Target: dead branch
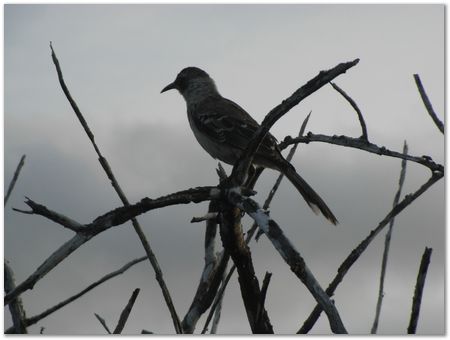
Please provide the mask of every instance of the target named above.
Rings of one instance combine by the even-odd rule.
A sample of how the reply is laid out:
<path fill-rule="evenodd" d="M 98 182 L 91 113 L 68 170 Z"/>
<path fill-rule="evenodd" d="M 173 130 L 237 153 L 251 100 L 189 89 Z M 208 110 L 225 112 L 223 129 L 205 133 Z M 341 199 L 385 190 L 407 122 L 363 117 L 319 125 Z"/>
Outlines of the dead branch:
<path fill-rule="evenodd" d="M 387 263 L 390 247 L 390 242 L 395 218 L 392 218 L 389 224 L 389 227 L 385 239 L 385 245 L 383 253 L 381 269 L 379 288 L 376 310 L 374 321 L 371 330 L 371 334 L 376 334 L 377 331 L 382 302 L 384 295 L 384 282 L 386 271 Z M 406 166 L 407 162 L 404 158 L 401 163 L 401 168 L 399 181 L 397 193 L 396 193 L 394 198 L 393 207 L 397 205 L 399 201 L 406 173 Z M 408 146 L 405 140 L 403 150 L 403 154 L 407 154 L 408 150 Z"/>
<path fill-rule="evenodd" d="M 437 116 L 436 112 L 435 112 L 429 99 L 422 84 L 420 77 L 418 74 L 414 74 L 414 79 L 419 92 L 426 109 L 433 121 L 440 131 L 440 132 L 444 134 L 444 125 L 440 119 Z"/>
<path fill-rule="evenodd" d="M 122 331 L 130 314 L 138 295 L 141 289 L 137 288 L 133 291 L 133 292 L 127 304 L 121 314 L 117 325 L 113 332 L 113 334 L 121 334 Z"/>
<path fill-rule="evenodd" d="M 135 259 L 129 262 L 119 269 L 108 274 L 104 276 L 100 279 L 91 284 L 87 287 L 78 293 L 70 297 L 51 307 L 39 314 L 29 318 L 25 319 L 25 323 L 27 327 L 37 323 L 39 321 L 70 303 L 76 300 L 93 289 L 105 282 L 117 276 L 123 274 L 127 270 L 136 264 L 140 263 L 147 259 L 147 256 Z M 12 333 L 13 328 L 10 328 L 5 331 L 5 333 Z"/>
<path fill-rule="evenodd" d="M 206 222 L 205 245 L 205 262 L 198 287 L 195 295 L 187 313 L 183 319 L 182 324 L 183 333 L 193 333 L 197 323 L 203 313 L 208 309 L 212 302 L 220 284 L 224 272 L 228 263 L 229 255 L 223 252 L 219 255 L 216 255 L 215 248 L 215 241 L 217 233 L 217 217 L 214 219 L 208 219 Z M 218 205 L 217 201 L 211 201 L 209 207 L 208 214 L 217 214 L 218 209 Z"/>
<path fill-rule="evenodd" d="M 221 286 L 216 296 L 212 305 L 203 329 L 201 334 L 205 334 L 207 330 L 212 317 L 222 298 L 229 281 L 234 272 L 236 267 L 233 265 L 223 281 Z M 275 195 L 284 176 L 282 173 L 280 173 L 263 205 L 263 210 L 267 210 Z M 258 227 L 255 221 L 252 226 L 247 233 L 246 240 L 246 244 L 250 244 L 249 243 Z M 311 114 L 311 111 L 304 120 L 302 124 L 299 132 L 299 136 L 302 136 L 305 130 Z M 292 159 L 297 149 L 298 144 L 294 144 L 291 148 L 286 158 L 289 163 Z M 263 233 L 259 228 L 256 236 L 256 240 L 258 240 L 258 236 L 260 232 Z"/>
<path fill-rule="evenodd" d="M 268 216 L 266 212 L 260 208 L 258 204 L 250 198 L 244 197 L 236 190 L 231 189 L 228 194 L 228 199 L 235 205 L 246 212 L 249 216 L 253 218 L 258 225 L 264 232 L 279 253 L 294 273 L 302 282 L 325 311 L 328 317 L 331 329 L 334 333 L 343 334 L 347 333 L 336 308 L 306 265 L 305 261 L 289 240 L 284 234 L 282 230 L 274 220 Z"/>
<path fill-rule="evenodd" d="M 336 275 L 326 290 L 329 297 L 333 296 L 336 289 L 348 271 L 361 255 L 372 241 L 389 222 L 426 191 L 435 183 L 441 179 L 444 175 L 440 172 L 435 172 L 426 183 L 423 184 L 418 190 L 411 194 L 406 195 L 402 201 L 393 208 L 370 234 L 353 250 L 339 267 Z M 321 305 L 317 305 L 296 334 L 305 334 L 309 332 L 319 317 L 322 311 Z"/>
<path fill-rule="evenodd" d="M 368 141 L 368 137 L 366 124 L 363 115 L 355 101 L 342 89 L 336 84 L 332 82 L 330 82 L 330 83 L 334 89 L 342 95 L 348 102 L 356 112 L 358 116 L 362 131 L 362 135 L 360 138 L 366 141 Z"/>
<path fill-rule="evenodd" d="M 62 245 L 41 264 L 38 269 L 12 291 L 4 296 L 4 301 L 5 305 L 25 291 L 33 288 L 35 284 L 51 270 L 82 245 L 98 234 L 114 226 L 120 225 L 141 214 L 151 210 L 178 204 L 196 203 L 217 198 L 220 191 L 215 187 L 201 187 L 182 191 L 164 196 L 157 199 L 144 198 L 139 202 L 130 206 L 117 208 L 103 215 L 96 218 L 92 223 L 88 224 L 71 239 Z M 38 209 L 35 213 L 50 219 L 49 209 Z M 37 206 L 35 202 L 29 200 L 26 202 L 32 208 Z"/>
<path fill-rule="evenodd" d="M 62 71 L 60 67 L 59 62 L 54 51 L 51 42 L 50 46 L 52 53 L 52 59 L 55 65 L 57 72 L 59 81 L 63 91 L 77 117 L 82 125 L 92 144 L 98 156 L 98 159 L 107 176 L 110 180 L 113 187 L 124 205 L 129 206 L 129 201 L 122 190 L 111 169 L 106 158 L 101 153 L 94 140 L 94 136 L 75 101 L 72 97 L 64 81 Z M 154 253 L 137 219 L 133 218 L 132 220 L 132 224 L 138 236 L 139 237 L 155 273 L 155 277 L 160 286 L 164 298 L 172 318 L 176 332 L 179 334 L 182 332 L 181 324 L 168 289 L 165 283 L 161 269 Z"/>
<path fill-rule="evenodd" d="M 419 316 L 422 297 L 424 285 L 432 252 L 432 248 L 428 248 L 426 247 L 421 260 L 419 271 L 417 278 L 413 300 L 410 322 L 407 330 L 408 334 L 415 334 L 417 326 Z"/>
<path fill-rule="evenodd" d="M 256 277 L 252 261 L 250 250 L 244 240 L 241 223 L 241 210 L 222 200 L 220 231 L 222 241 L 224 248 L 230 255 L 238 271 L 238 280 L 248 319 L 251 329 L 254 334 L 273 334 L 273 329 L 266 311 L 260 303 L 260 299 L 261 293 L 259 283 Z M 257 318 L 260 312 L 261 317 Z"/>
<path fill-rule="evenodd" d="M 24 164 L 25 159 L 26 155 L 24 153 L 21 158 L 14 173 L 13 177 L 10 183 L 8 188 L 7 193 L 4 198 L 4 206 L 6 206 L 6 204 L 13 190 L 19 176 L 21 170 Z"/>
<path fill-rule="evenodd" d="M 20 297 L 17 297 L 10 302 L 9 307 L 13 323 L 12 332 L 10 333 L 21 334 L 28 334 L 27 328 L 25 311 L 23 307 L 22 301 Z M 14 275 L 12 270 L 6 261 L 4 263 L 4 290 L 6 294 L 15 289 L 15 284 Z"/>
<path fill-rule="evenodd" d="M 418 163 L 427 167 L 433 172 L 444 172 L 444 166 L 436 163 L 428 156 L 416 157 L 418 156 L 405 155 L 399 152 L 390 150 L 383 146 L 381 147 L 375 144 L 363 140 L 359 138 L 354 138 L 346 136 L 330 136 L 318 134 L 309 133 L 305 136 L 293 138 L 289 136 L 284 139 L 279 145 L 282 150 L 289 145 L 299 143 L 322 142 L 337 145 L 348 147 L 355 148 L 372 153 L 384 156 L 399 158 Z"/>
<path fill-rule="evenodd" d="M 99 315 L 96 313 L 94 313 L 94 314 L 97 319 L 107 332 L 109 334 L 111 334 L 111 332 L 108 327 L 105 320 Z"/>
<path fill-rule="evenodd" d="M 342 63 L 327 71 L 322 71 L 315 77 L 310 80 L 277 106 L 270 111 L 265 117 L 259 128 L 255 133 L 246 150 L 242 154 L 234 166 L 231 177 L 235 184 L 240 185 L 243 181 L 253 160 L 253 156 L 258 149 L 265 136 L 278 119 L 279 119 L 291 109 L 298 104 L 304 99 L 331 81 L 338 76 L 344 73 L 359 62 L 359 58 L 350 62 Z"/>

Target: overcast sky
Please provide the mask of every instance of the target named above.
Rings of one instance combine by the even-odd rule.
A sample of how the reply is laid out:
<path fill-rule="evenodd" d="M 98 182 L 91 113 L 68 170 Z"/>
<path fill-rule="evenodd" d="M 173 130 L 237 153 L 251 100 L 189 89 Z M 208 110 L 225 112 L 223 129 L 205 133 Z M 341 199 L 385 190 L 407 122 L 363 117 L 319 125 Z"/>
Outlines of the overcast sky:
<path fill-rule="evenodd" d="M 177 92 L 159 93 L 186 66 L 200 66 L 214 78 L 221 94 L 239 103 L 259 122 L 272 108 L 322 70 L 359 57 L 361 63 L 335 80 L 358 104 L 366 120 L 370 141 L 401 152 L 403 141 L 408 140 L 410 155 L 429 155 L 437 162 L 444 163 L 444 138 L 425 111 L 412 76 L 418 72 L 436 111 L 444 119 L 444 5 L 5 5 L 4 68 L 4 181 L 8 184 L 22 153 L 28 157 L 5 213 L 4 252 L 19 283 L 28 277 L 45 259 L 74 233 L 41 217 L 12 212 L 11 207 L 25 208 L 24 195 L 84 224 L 121 204 L 100 166 L 93 149 L 59 87 L 48 44 L 52 41 L 68 86 L 95 135 L 98 143 L 131 203 L 147 196 L 152 198 L 191 187 L 217 184 L 216 163 L 197 143 L 189 128 L 183 99 Z M 304 258 L 322 286 L 326 287 L 347 255 L 388 214 L 397 186 L 401 161 L 331 145 L 315 143 L 299 146 L 292 164 L 328 204 L 341 223 L 337 228 L 313 214 L 289 182 L 283 182 L 270 210 L 272 215 Z M 379 334 L 405 334 L 420 260 L 425 247 L 433 248 L 418 327 L 419 334 L 444 334 L 445 209 L 443 179 L 396 218 L 385 284 L 385 294 L 379 326 Z M 123 333 L 134 334 L 146 329 L 162 335 L 175 332 L 151 267 L 145 261 L 28 329 L 35 334 L 44 326 L 46 334 L 105 334 L 94 313 L 100 314 L 112 328 L 135 287 L 142 290 Z M 159 261 L 179 315 L 183 317 L 193 298 L 203 266 L 204 224 L 189 224 L 191 217 L 205 214 L 207 203 L 167 208 L 143 215 L 139 219 Z M 89 285 L 94 281 L 144 253 L 137 236 L 129 223 L 102 233 L 84 245 L 22 296 L 27 315 L 33 316 Z M 266 306 L 276 333 L 295 334 L 316 303 L 264 236 L 250 247 L 260 283 L 266 270 L 273 273 Z M 336 306 L 349 333 L 368 334 L 374 317 L 384 234 L 380 234 L 346 276 L 335 296 Z M 280 141 L 287 135 L 295 135 L 308 111 L 313 113 L 306 131 L 359 137 L 361 132 L 355 112 L 331 86 L 324 87 L 289 112 L 271 130 Z M 237 282 L 233 277 L 225 295 L 219 334 L 250 333 Z M 403 194 L 415 191 L 431 175 L 426 168 L 409 162 Z M 256 199 L 262 203 L 278 174 L 267 170 L 258 182 Z M 316 334 L 330 334 L 329 324 L 323 315 L 312 331 Z M 9 313 L 5 308 L 5 327 L 11 326 Z M 203 328 L 204 317 L 197 326 Z"/>

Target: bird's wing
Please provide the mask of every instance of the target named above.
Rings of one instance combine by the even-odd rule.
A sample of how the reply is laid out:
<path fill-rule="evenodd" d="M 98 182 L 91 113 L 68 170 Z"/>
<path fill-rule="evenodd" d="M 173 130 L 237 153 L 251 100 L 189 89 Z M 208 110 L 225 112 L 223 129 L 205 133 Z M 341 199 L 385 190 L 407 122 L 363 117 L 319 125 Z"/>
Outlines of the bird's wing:
<path fill-rule="evenodd" d="M 250 140 L 259 127 L 259 125 L 245 110 L 235 103 L 225 98 L 212 98 L 204 101 L 195 109 L 196 113 L 192 118 L 198 130 L 217 142 L 229 145 L 240 150 L 244 150 L 247 146 Z M 277 145 L 275 137 L 268 133 L 264 139 L 260 147 L 258 152 L 273 153 Z"/>

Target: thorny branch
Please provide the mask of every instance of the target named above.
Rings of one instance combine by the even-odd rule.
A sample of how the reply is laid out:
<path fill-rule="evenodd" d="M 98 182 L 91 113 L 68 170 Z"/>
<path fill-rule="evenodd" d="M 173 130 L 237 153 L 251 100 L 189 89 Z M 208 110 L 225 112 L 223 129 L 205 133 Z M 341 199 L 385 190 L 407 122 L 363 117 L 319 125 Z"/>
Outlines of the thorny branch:
<path fill-rule="evenodd" d="M 421 260 L 420 266 L 415 289 L 413 300 L 410 322 L 407 330 L 408 334 L 415 334 L 417 326 L 422 298 L 423 290 L 432 252 L 432 248 L 428 248 L 426 247 Z"/>
<path fill-rule="evenodd" d="M 60 67 L 59 62 L 54 51 L 51 42 L 50 46 L 52 53 L 52 58 L 56 68 L 60 84 L 64 93 L 90 140 L 98 156 L 98 159 L 107 176 L 110 180 L 113 187 L 124 205 L 129 207 L 129 202 L 114 175 L 106 159 L 101 153 L 94 140 L 94 136 L 75 101 L 72 97 L 64 81 L 62 71 Z M 163 277 L 161 269 L 154 253 L 137 219 L 132 218 L 132 224 L 144 248 L 150 262 L 154 270 L 156 279 L 160 286 L 164 298 L 171 315 L 174 324 L 175 330 L 178 334 L 182 333 L 181 324 L 168 289 Z"/>

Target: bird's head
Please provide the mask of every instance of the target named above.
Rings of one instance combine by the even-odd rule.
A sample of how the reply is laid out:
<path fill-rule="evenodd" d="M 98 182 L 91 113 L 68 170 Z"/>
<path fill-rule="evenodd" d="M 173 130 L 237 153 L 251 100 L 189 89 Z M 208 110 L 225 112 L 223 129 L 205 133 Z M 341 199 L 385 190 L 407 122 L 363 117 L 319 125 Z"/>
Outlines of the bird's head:
<path fill-rule="evenodd" d="M 187 102 L 192 102 L 213 94 L 217 94 L 218 93 L 213 79 L 204 71 L 199 68 L 195 67 L 187 67 L 182 70 L 177 76 L 175 80 L 164 88 L 161 92 L 162 93 L 172 89 L 178 90 L 183 96 Z"/>

